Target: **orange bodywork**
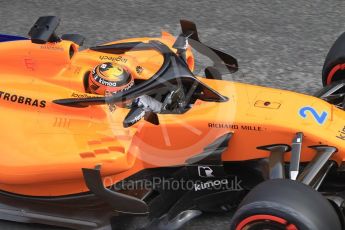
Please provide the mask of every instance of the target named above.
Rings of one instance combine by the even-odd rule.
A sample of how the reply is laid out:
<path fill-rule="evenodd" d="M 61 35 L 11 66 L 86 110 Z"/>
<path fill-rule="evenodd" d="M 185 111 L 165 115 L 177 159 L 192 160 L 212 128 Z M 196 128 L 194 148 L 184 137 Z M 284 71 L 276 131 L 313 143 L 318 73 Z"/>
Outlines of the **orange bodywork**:
<path fill-rule="evenodd" d="M 0 123 L 1 131 L 0 189 L 13 193 L 36 196 L 56 196 L 72 194 L 88 191 L 84 182 L 81 169 L 101 165 L 105 184 L 109 186 L 146 168 L 183 165 L 188 158 L 202 152 L 203 148 L 225 133 L 234 132 L 228 149 L 223 155 L 223 161 L 240 161 L 267 157 L 269 153 L 256 148 L 260 146 L 281 143 L 290 144 L 296 132 L 303 132 L 305 137 L 302 153 L 302 161 L 310 161 L 315 153 L 307 146 L 324 144 L 337 147 L 338 151 L 332 158 L 340 164 L 345 158 L 345 112 L 317 98 L 293 92 L 232 82 L 200 78 L 198 79 L 230 99 L 226 102 L 209 102 L 198 100 L 185 114 L 159 114 L 160 125 L 154 125 L 143 120 L 129 128 L 123 128 L 122 122 L 129 110 L 119 107 L 114 111 L 109 110 L 109 105 L 100 105 L 83 108 L 76 108 L 53 104 L 53 100 L 64 98 L 78 98 L 96 96 L 85 93 L 84 76 L 95 66 L 104 62 L 117 62 L 129 68 L 136 79 L 147 79 L 159 69 L 163 61 L 163 56 L 156 51 L 130 51 L 123 55 L 114 55 L 88 50 L 78 51 L 78 46 L 70 41 L 48 44 L 34 44 L 29 40 L 0 43 L 0 101 L 1 115 Z M 322 124 L 316 120 L 315 115 L 307 110 L 305 118 L 300 115 L 300 108 L 311 106 L 319 115 L 324 111 L 327 115 Z M 175 39 L 164 32 L 159 40 L 171 47 Z M 187 62 L 193 70 L 194 60 L 190 50 L 187 54 Z M 148 41 L 149 38 L 121 40 L 116 42 Z M 75 54 L 70 58 L 70 51 Z M 285 158 L 289 161 L 289 153 Z M 143 71 L 137 70 L 138 65 Z"/>

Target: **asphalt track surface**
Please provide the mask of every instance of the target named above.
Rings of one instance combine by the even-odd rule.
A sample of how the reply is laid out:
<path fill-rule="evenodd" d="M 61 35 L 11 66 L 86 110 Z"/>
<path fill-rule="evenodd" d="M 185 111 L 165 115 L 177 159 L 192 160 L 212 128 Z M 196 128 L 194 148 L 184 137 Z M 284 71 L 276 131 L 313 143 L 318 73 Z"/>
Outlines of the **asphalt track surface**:
<path fill-rule="evenodd" d="M 290 90 L 310 94 L 314 92 L 321 87 L 321 72 L 324 59 L 331 44 L 345 29 L 345 1 L 331 0 L 326 1 L 318 0 L 292 1 L 280 0 L 272 1 L 252 0 L 242 1 L 230 0 L 214 1 L 210 0 L 190 1 L 183 1 L 167 0 L 163 1 L 143 0 L 115 1 L 105 0 L 97 1 L 93 0 L 75 1 L 44 1 L 0 0 L 0 33 L 22 35 L 26 36 L 27 32 L 38 16 L 49 15 L 61 16 L 62 22 L 58 30 L 59 33 L 78 33 L 84 35 L 87 39 L 85 47 L 127 37 L 158 36 L 162 29 L 167 30 L 176 35 L 179 33 L 179 19 L 188 19 L 196 22 L 202 41 L 229 53 L 238 59 L 241 71 L 231 78 L 237 81 Z M 232 214 L 210 215 L 201 217 L 191 222 L 185 229 L 227 229 Z M 0 229 L 4 230 L 9 229 L 48 229 L 48 226 L 15 224 L 3 221 L 0 225 Z"/>

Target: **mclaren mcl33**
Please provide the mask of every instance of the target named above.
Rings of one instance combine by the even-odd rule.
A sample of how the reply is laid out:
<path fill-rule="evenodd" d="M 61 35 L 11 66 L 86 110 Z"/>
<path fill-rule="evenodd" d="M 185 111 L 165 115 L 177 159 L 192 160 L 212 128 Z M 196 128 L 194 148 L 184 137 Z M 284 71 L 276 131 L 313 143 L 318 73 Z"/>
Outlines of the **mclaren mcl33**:
<path fill-rule="evenodd" d="M 41 223 L 76 229 L 129 229 L 138 219 L 146 220 L 131 229 L 179 229 L 190 220 L 206 212 L 222 212 L 235 211 L 228 228 L 234 230 L 275 229 L 304 230 L 344 230 L 345 168 L 345 35 L 341 36 L 332 47 L 326 59 L 323 72 L 323 89 L 313 96 L 283 90 L 267 88 L 224 80 L 224 75 L 238 71 L 238 64 L 235 58 L 200 42 L 195 23 L 181 19 L 181 33 L 176 38 L 167 32 L 156 38 L 131 38 L 79 50 L 84 40 L 83 36 L 76 34 L 57 35 L 55 31 L 59 24 L 59 18 L 52 16 L 38 18 L 27 37 L 0 35 L 0 104 L 1 108 L 0 219 L 29 223 Z M 212 63 L 199 77 L 195 75 L 193 51 L 209 57 Z"/>

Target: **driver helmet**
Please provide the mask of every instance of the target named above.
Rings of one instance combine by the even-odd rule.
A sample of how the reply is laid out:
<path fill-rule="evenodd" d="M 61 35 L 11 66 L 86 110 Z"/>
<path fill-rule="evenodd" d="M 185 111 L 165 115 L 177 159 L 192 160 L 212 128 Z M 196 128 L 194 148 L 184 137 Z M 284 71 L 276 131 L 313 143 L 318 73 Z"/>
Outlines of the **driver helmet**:
<path fill-rule="evenodd" d="M 115 63 L 108 62 L 98 65 L 90 72 L 88 80 L 89 87 L 89 91 L 94 94 L 105 95 L 113 94 L 127 90 L 134 85 L 134 78 L 127 68 L 119 64 Z"/>

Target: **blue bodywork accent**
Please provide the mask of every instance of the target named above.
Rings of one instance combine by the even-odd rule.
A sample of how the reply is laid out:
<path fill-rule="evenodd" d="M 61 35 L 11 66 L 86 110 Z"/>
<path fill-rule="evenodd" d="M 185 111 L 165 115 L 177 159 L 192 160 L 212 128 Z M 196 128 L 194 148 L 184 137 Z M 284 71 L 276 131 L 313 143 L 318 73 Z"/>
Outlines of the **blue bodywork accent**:
<path fill-rule="evenodd" d="M 307 116 L 307 112 L 311 112 L 310 113 L 314 118 L 317 122 L 317 123 L 321 125 L 325 122 L 328 115 L 329 114 L 325 111 L 322 111 L 322 112 L 320 115 L 313 107 L 309 106 L 304 106 L 306 107 L 302 107 L 299 111 L 299 115 L 304 118 L 308 117 Z"/>
<path fill-rule="evenodd" d="M 28 38 L 19 36 L 9 35 L 4 34 L 0 34 L 0 42 L 16 41 L 19 40 L 28 40 Z"/>

